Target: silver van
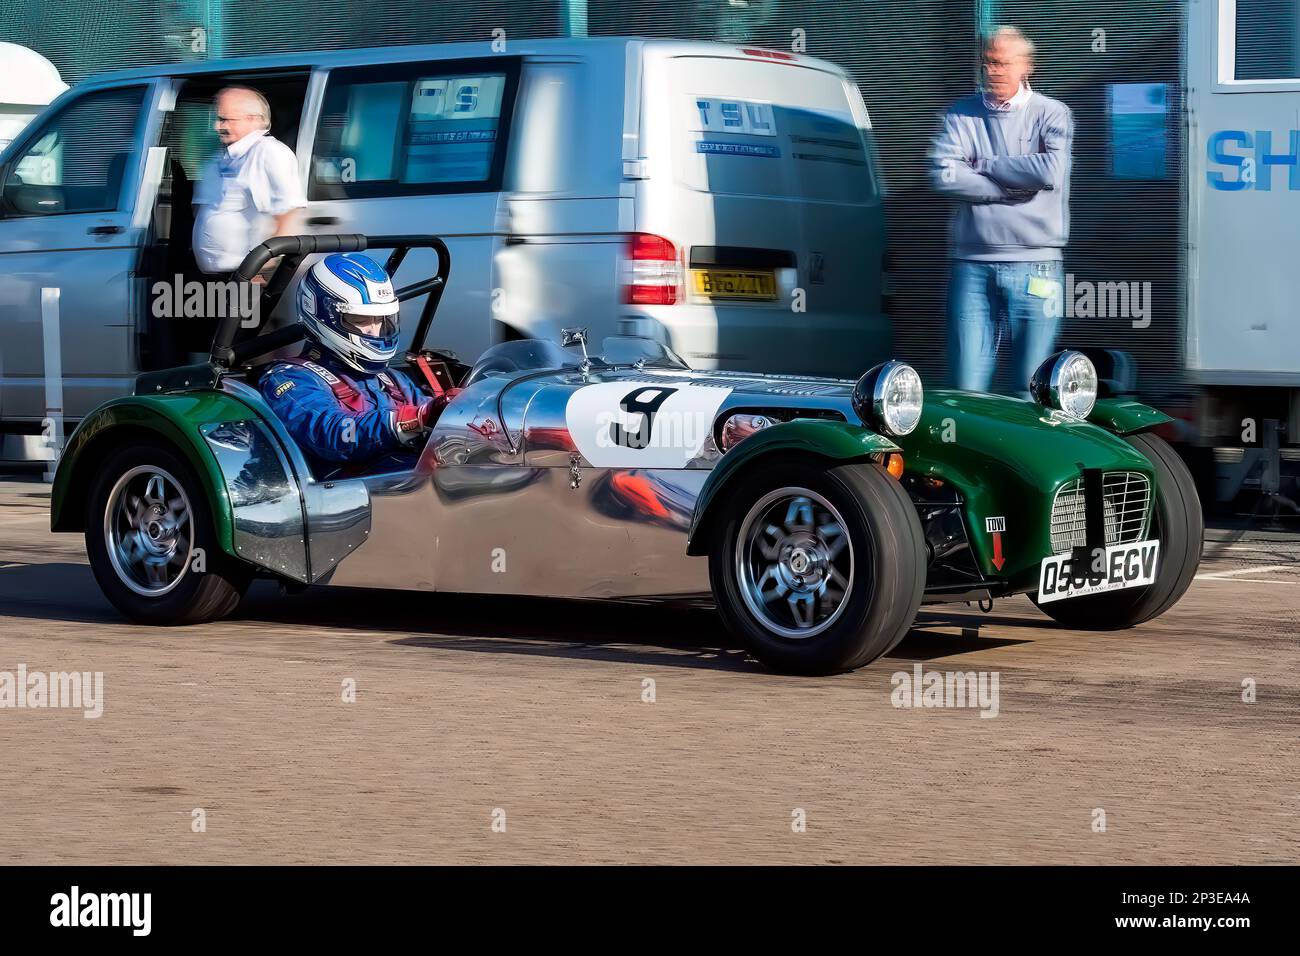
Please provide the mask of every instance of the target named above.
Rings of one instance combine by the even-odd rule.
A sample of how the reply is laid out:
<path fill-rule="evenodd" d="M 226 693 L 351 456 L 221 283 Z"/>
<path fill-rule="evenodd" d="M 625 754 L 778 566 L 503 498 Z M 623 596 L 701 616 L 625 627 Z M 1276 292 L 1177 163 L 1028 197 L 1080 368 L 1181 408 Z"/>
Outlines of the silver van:
<path fill-rule="evenodd" d="M 212 320 L 158 309 L 158 290 L 200 278 L 191 248 L 193 190 L 203 162 L 217 149 L 210 104 L 215 91 L 232 83 L 255 87 L 271 102 L 273 135 L 295 150 L 308 195 L 307 226 L 317 232 L 391 234 L 434 232 L 446 238 L 456 268 L 438 314 L 439 339 L 470 363 L 491 344 L 517 337 L 558 337 L 561 326 L 587 326 L 593 340 L 618 332 L 654 336 L 696 367 L 856 375 L 890 353 L 889 328 L 880 310 L 885 217 L 868 116 L 856 86 L 835 65 L 801 55 L 722 43 L 601 38 L 446 44 L 276 55 L 137 69 L 91 78 L 55 100 L 0 157 L 0 460 L 53 459 L 62 433 L 102 400 L 129 392 L 136 373 L 181 364 L 212 341 Z"/>

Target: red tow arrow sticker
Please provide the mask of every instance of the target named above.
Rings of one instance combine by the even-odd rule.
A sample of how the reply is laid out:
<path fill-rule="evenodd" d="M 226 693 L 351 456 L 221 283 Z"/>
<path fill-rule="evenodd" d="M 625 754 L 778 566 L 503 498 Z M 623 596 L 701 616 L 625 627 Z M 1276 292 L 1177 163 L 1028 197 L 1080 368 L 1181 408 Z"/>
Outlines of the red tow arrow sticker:
<path fill-rule="evenodd" d="M 1006 562 L 1002 550 L 1002 534 L 1006 529 L 1006 520 L 1004 516 L 986 518 L 986 532 L 992 534 L 993 546 L 992 564 L 999 572 Z"/>
<path fill-rule="evenodd" d="M 1002 543 L 1001 532 L 995 532 L 993 535 L 993 554 L 992 563 L 996 569 L 1000 571 L 1005 563 L 1005 559 L 1002 552 Z"/>

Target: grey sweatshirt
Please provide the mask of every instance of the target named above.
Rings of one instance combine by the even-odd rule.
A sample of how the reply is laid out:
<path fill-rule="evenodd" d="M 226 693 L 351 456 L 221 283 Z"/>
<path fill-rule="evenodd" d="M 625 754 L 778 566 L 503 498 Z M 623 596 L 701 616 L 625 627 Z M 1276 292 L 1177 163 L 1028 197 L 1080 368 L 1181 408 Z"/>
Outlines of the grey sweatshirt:
<path fill-rule="evenodd" d="M 946 114 L 930 154 L 933 187 L 955 200 L 949 228 L 949 251 L 952 258 L 985 261 L 1025 261 L 1058 260 L 1067 241 L 1069 226 L 1069 185 L 1074 124 L 1071 110 L 1061 102 L 1034 92 L 1020 108 L 1003 111 L 989 110 L 979 92 L 959 100 Z"/>

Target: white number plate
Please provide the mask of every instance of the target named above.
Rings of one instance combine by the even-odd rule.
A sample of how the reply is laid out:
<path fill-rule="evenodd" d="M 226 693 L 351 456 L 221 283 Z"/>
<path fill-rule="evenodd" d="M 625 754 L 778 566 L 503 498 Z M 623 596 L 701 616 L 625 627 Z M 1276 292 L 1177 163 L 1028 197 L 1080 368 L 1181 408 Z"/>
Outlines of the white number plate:
<path fill-rule="evenodd" d="M 1071 554 L 1064 554 L 1045 558 L 1041 563 L 1038 596 L 1039 603 L 1043 603 L 1103 592 L 1148 585 L 1154 582 L 1158 566 L 1159 540 L 1130 543 L 1105 547 L 1101 562 L 1091 561 L 1084 576 L 1075 579 L 1071 575 Z"/>

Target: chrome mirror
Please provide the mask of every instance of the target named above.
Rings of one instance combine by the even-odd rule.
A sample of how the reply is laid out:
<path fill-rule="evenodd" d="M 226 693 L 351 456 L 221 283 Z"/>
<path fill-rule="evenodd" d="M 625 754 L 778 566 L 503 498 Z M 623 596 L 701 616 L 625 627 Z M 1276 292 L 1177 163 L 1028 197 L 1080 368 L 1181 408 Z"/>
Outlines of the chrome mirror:
<path fill-rule="evenodd" d="M 581 345 L 584 358 L 582 365 L 582 369 L 584 376 L 591 367 L 590 359 L 587 350 L 587 343 L 589 332 L 589 328 L 584 327 L 580 328 L 561 328 L 561 346 L 568 347 L 577 344 Z"/>

